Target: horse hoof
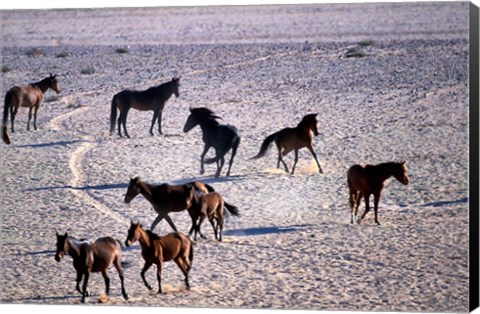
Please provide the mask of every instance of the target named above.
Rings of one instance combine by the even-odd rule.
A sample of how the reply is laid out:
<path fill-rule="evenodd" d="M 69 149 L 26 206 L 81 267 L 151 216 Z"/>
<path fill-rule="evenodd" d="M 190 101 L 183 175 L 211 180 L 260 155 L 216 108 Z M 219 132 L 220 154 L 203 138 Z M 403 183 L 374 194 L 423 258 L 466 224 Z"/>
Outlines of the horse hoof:
<path fill-rule="evenodd" d="M 125 294 L 123 295 L 125 300 L 129 300 L 129 295 L 127 294 Z"/>
<path fill-rule="evenodd" d="M 150 285 L 145 286 L 150 290 L 153 290 L 153 287 Z"/>

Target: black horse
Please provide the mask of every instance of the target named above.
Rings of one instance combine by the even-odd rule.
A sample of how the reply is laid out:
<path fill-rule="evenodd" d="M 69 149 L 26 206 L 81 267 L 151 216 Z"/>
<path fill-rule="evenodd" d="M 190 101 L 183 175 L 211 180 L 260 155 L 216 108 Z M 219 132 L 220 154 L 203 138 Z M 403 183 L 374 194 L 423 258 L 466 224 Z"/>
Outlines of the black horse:
<path fill-rule="evenodd" d="M 223 166 L 225 162 L 225 156 L 231 149 L 231 157 L 229 163 L 229 167 L 226 175 L 229 177 L 233 161 L 240 143 L 240 138 L 237 129 L 231 125 L 222 125 L 216 120 L 221 118 L 217 116 L 210 109 L 202 107 L 200 108 L 191 108 L 190 111 L 191 112 L 185 124 L 183 131 L 187 132 L 199 124 L 203 134 L 202 140 L 205 144 L 204 149 L 201 155 L 201 163 L 200 174 L 204 174 L 204 163 L 210 164 L 216 162 L 217 164 L 217 169 L 215 177 L 219 177 Z M 204 160 L 205 155 L 212 146 L 216 152 L 216 157 L 210 159 Z"/>
<path fill-rule="evenodd" d="M 158 126 L 159 134 L 162 134 L 161 123 L 162 113 L 166 102 L 174 93 L 176 97 L 179 97 L 179 92 L 178 90 L 180 78 L 172 78 L 172 80 L 157 86 L 152 87 L 146 90 L 141 91 L 133 90 L 124 90 L 114 95 L 111 105 L 110 128 L 110 135 L 112 135 L 115 129 L 115 122 L 117 115 L 117 108 L 120 112 L 118 120 L 118 133 L 121 137 L 121 127 L 123 124 L 123 129 L 126 137 L 130 138 L 126 128 L 126 122 L 128 111 L 132 108 L 143 111 L 150 110 L 154 111 L 154 113 L 149 133 L 153 136 L 153 128 L 156 120 L 158 119 Z"/>

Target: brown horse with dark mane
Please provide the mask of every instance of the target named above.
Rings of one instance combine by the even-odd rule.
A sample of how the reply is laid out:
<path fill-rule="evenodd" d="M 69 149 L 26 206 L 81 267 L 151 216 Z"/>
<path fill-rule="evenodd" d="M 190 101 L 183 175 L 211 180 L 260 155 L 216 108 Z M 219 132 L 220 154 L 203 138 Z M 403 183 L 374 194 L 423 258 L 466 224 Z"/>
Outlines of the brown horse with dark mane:
<path fill-rule="evenodd" d="M 118 272 L 120 278 L 122 295 L 126 301 L 129 297 L 124 288 L 124 278 L 121 263 L 122 250 L 119 242 L 111 237 L 103 237 L 98 239 L 94 242 L 90 242 L 69 237 L 67 233 L 60 235 L 57 232 L 57 241 L 56 245 L 57 249 L 55 257 L 56 262 L 60 262 L 64 255 L 67 254 L 73 258 L 73 266 L 77 272 L 76 283 L 76 290 L 82 294 L 81 302 L 85 303 L 85 297 L 88 295 L 87 288 L 90 273 L 101 272 L 104 278 L 107 297 L 109 294 L 110 280 L 107 273 L 108 268 L 113 264 Z M 80 282 L 84 276 L 83 287 L 84 288 L 80 289 Z"/>
<path fill-rule="evenodd" d="M 355 165 L 348 170 L 347 178 L 349 190 L 349 198 L 351 213 L 351 223 L 357 222 L 360 224 L 370 209 L 369 198 L 373 193 L 374 199 L 374 205 L 375 223 L 379 225 L 378 214 L 378 206 L 382 190 L 384 186 L 384 181 L 392 176 L 405 185 L 409 184 L 409 180 L 406 169 L 405 161 L 399 162 L 389 162 L 376 165 L 365 165 L 367 166 Z M 357 215 L 362 196 L 365 201 L 365 211 L 359 220 Z"/>
<path fill-rule="evenodd" d="M 176 232 L 161 237 L 150 231 L 143 229 L 140 223 L 131 222 L 131 225 L 128 231 L 128 235 L 125 244 L 128 247 L 138 241 L 139 241 L 142 251 L 142 256 L 145 261 L 144 267 L 141 272 L 141 277 L 145 285 L 150 290 L 154 289 L 148 283 L 145 277 L 146 272 L 154 263 L 157 267 L 157 279 L 159 288 L 157 293 L 162 293 L 161 279 L 162 263 L 173 260 L 181 270 L 185 277 L 185 284 L 187 289 L 190 289 L 189 279 L 188 275 L 192 266 L 193 256 L 193 248 L 190 239 L 184 234 Z"/>
<path fill-rule="evenodd" d="M 174 231 L 178 231 L 168 214 L 171 212 L 179 212 L 185 210 L 191 206 L 191 190 L 189 184 L 193 184 L 200 192 L 208 193 L 211 189 L 213 192 L 213 188 L 201 182 L 195 181 L 188 184 L 180 185 L 171 185 L 166 183 L 158 185 L 148 184 L 137 177 L 131 179 L 124 199 L 125 203 L 129 203 L 139 194 L 143 195 L 152 205 L 158 215 L 152 224 L 150 229 L 153 230 L 164 217 Z"/>
<path fill-rule="evenodd" d="M 225 202 L 221 194 L 217 192 L 202 193 L 198 193 L 193 185 L 191 187 L 191 192 L 192 198 L 191 205 L 188 209 L 189 213 L 192 218 L 192 226 L 189 232 L 190 236 L 194 231 L 194 240 L 197 241 L 197 233 L 203 238 L 205 237 L 200 230 L 203 221 L 208 217 L 214 231 L 215 239 L 221 242 L 222 240 L 224 208 L 226 207 L 229 212 L 234 216 L 239 216 L 238 208 Z"/>
<path fill-rule="evenodd" d="M 27 130 L 30 130 L 30 122 L 33 114 L 34 119 L 33 124 L 35 130 L 37 129 L 36 120 L 39 107 L 44 98 L 44 93 L 49 89 L 54 90 L 57 94 L 60 93 L 60 85 L 56 75 L 50 75 L 51 76 L 45 78 L 40 81 L 24 86 L 14 86 L 6 93 L 5 98 L 3 117 L 2 136 L 5 142 L 8 137 L 5 126 L 7 125 L 9 112 L 10 113 L 11 127 L 11 132 L 14 133 L 14 123 L 15 117 L 18 111 L 19 107 L 25 107 L 29 108 L 29 113 L 27 125 Z"/>
<path fill-rule="evenodd" d="M 172 78 L 171 81 L 141 91 L 135 90 L 124 90 L 114 95 L 111 104 L 110 129 L 110 135 L 112 135 L 115 129 L 115 122 L 117 118 L 117 108 L 120 113 L 117 123 L 118 123 L 118 135 L 122 137 L 121 128 L 122 124 L 126 138 L 130 138 L 126 126 L 128 111 L 132 108 L 142 111 L 154 111 L 154 113 L 149 132 L 153 137 L 153 130 L 156 120 L 158 120 L 158 130 L 159 134 L 162 134 L 162 114 L 165 104 L 172 94 L 179 98 L 179 82 L 180 78 Z"/>
<path fill-rule="evenodd" d="M 282 163 L 287 173 L 289 172 L 288 168 L 282 157 L 287 155 L 287 154 L 292 151 L 296 152 L 291 174 L 294 174 L 296 165 L 298 160 L 298 150 L 305 147 L 310 151 L 316 162 L 320 173 L 324 173 L 323 172 L 312 146 L 314 136 L 320 135 L 317 128 L 317 118 L 316 120 L 317 113 L 311 114 L 305 115 L 299 124 L 294 128 L 285 128 L 268 136 L 263 142 L 261 146 L 260 151 L 253 159 L 257 159 L 265 156 L 269 147 L 272 142 L 276 144 L 278 151 L 277 168 L 280 168 L 280 162 Z"/>

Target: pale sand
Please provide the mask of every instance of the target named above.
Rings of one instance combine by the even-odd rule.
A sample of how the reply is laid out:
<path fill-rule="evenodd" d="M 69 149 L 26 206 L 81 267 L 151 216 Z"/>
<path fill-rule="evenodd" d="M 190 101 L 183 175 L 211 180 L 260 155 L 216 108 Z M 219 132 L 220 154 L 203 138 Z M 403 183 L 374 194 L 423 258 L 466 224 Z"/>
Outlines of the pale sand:
<path fill-rule="evenodd" d="M 27 110 L 18 113 L 12 146 L 1 145 L 2 175 L 1 300 L 8 303 L 79 304 L 80 298 L 75 289 L 75 274 L 68 256 L 61 264 L 54 261 L 55 232 L 67 232 L 78 237 L 93 238 L 109 235 L 124 241 L 130 219 L 138 219 L 148 227 L 156 216 L 147 201 L 140 196 L 127 206 L 122 199 L 130 176 L 138 175 L 151 183 L 181 183 L 194 178 L 209 183 L 241 211 L 241 216 L 226 221 L 224 243 L 215 242 L 208 222 L 202 227 L 209 239 L 196 242 L 190 292 L 185 292 L 181 273 L 173 263 L 166 263 L 163 273 L 164 295 L 152 295 L 143 285 L 139 275 L 143 262 L 138 244 L 124 252 L 126 287 L 131 299 L 123 301 L 116 272 L 111 268 L 111 305 L 145 306 L 394 311 L 466 311 L 468 307 L 468 229 L 468 3 L 397 4 L 273 6 L 267 7 L 70 10 L 2 12 L 3 34 L 3 63 L 13 71 L 2 74 L 2 95 L 12 86 L 38 80 L 51 72 L 60 74 L 62 93 L 58 96 L 49 91 L 38 115 L 39 130 L 26 132 Z M 406 187 L 392 179 L 387 182 L 380 205 L 380 226 L 374 226 L 372 213 L 362 225 L 350 225 L 346 180 L 347 168 L 356 163 L 376 163 L 402 159 L 407 161 L 411 183 Z M 216 167 L 208 164 L 206 176 L 199 176 L 199 158 L 203 145 L 199 128 L 184 135 L 182 130 L 191 106 L 208 106 L 227 122 L 238 127 L 242 140 L 230 177 L 212 178 Z M 163 117 L 164 136 L 148 136 L 152 112 L 131 111 L 127 121 L 131 140 L 108 135 L 111 96 L 125 88 L 144 89 L 170 79 L 174 75 L 181 75 L 180 97 L 167 102 Z M 305 113 L 318 112 L 320 134 L 313 144 L 325 173 L 320 175 L 308 151 L 302 151 L 295 176 L 276 169 L 276 153 L 274 148 L 263 159 L 251 160 L 266 136 L 282 128 L 295 126 Z M 102 276 L 95 273 L 90 279 L 88 304 L 96 304 L 104 288 Z M 368 57 L 346 59 L 343 54 L 362 40 L 373 40 L 375 45 L 364 48 Z M 190 227 L 187 212 L 171 215 L 179 229 L 186 233 Z M 43 49 L 45 56 L 31 57 L 25 53 L 34 47 Z M 172 231 L 164 221 L 155 229 L 160 235 Z M 95 67 L 94 75 L 79 74 L 86 67 Z M 129 46 L 128 54 L 115 53 L 116 48 Z M 156 286 L 154 268 L 146 276 Z M 66 59 L 55 56 L 64 52 L 71 54 Z M 291 167 L 293 155 L 285 159 Z"/>

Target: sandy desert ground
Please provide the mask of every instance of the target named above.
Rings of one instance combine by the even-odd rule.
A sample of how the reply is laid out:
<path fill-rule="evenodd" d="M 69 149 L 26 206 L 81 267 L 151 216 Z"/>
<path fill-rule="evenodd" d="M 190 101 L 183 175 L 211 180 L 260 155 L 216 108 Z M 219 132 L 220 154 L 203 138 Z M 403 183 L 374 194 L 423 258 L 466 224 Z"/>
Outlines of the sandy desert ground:
<path fill-rule="evenodd" d="M 55 231 L 89 239 L 109 235 L 124 241 L 131 218 L 149 226 L 156 216 L 148 202 L 140 196 L 127 206 L 123 201 L 129 178 L 136 175 L 151 183 L 181 183 L 194 179 L 209 183 L 241 211 L 241 217 L 226 220 L 224 243 L 216 242 L 208 223 L 203 229 L 209 238 L 196 242 L 190 292 L 184 290 L 182 274 L 173 263 L 167 263 L 163 272 L 164 295 L 153 295 L 144 287 L 139 275 L 143 262 L 138 244 L 124 250 L 125 281 L 130 300 L 123 300 L 114 268 L 110 270 L 111 286 L 110 305 L 145 306 L 338 310 L 463 312 L 468 310 L 469 260 L 468 173 L 468 2 L 442 3 L 346 4 L 319 5 L 15 11 L 2 11 L 2 96 L 11 86 L 36 81 L 51 73 L 58 74 L 63 91 L 58 96 L 49 90 L 38 114 L 38 131 L 26 131 L 27 110 L 19 112 L 11 146 L 1 144 L 1 301 L 9 303 L 52 304 L 80 304 L 70 259 L 55 263 Z M 411 183 L 405 187 L 393 179 L 388 180 L 380 205 L 380 227 L 374 224 L 372 214 L 360 225 L 350 225 L 345 171 L 353 164 L 373 164 L 396 160 L 406 160 Z M 184 135 L 182 129 L 191 107 L 206 106 L 238 129 L 242 139 L 230 177 L 213 178 L 215 167 L 208 164 L 205 175 L 199 175 L 199 158 L 203 145 L 199 128 Z M 170 99 L 163 113 L 163 135 L 148 135 L 152 112 L 130 111 L 128 122 L 131 139 L 108 135 L 111 96 L 123 89 L 145 89 L 173 78 L 181 75 L 180 97 Z M 325 173 L 319 174 L 311 154 L 302 150 L 295 176 L 276 169 L 276 153 L 273 148 L 263 159 L 252 160 L 265 136 L 287 126 L 294 127 L 306 113 L 318 112 L 319 135 L 313 144 Z M 104 288 L 101 274 L 91 276 L 89 304 L 96 304 Z M 171 214 L 180 231 L 187 232 L 191 224 L 187 212 Z M 345 58 L 346 50 L 364 44 L 365 57 Z M 154 230 L 161 235 L 171 231 L 164 221 Z M 153 268 L 146 277 L 156 284 Z M 291 167 L 294 156 L 285 158 Z"/>

